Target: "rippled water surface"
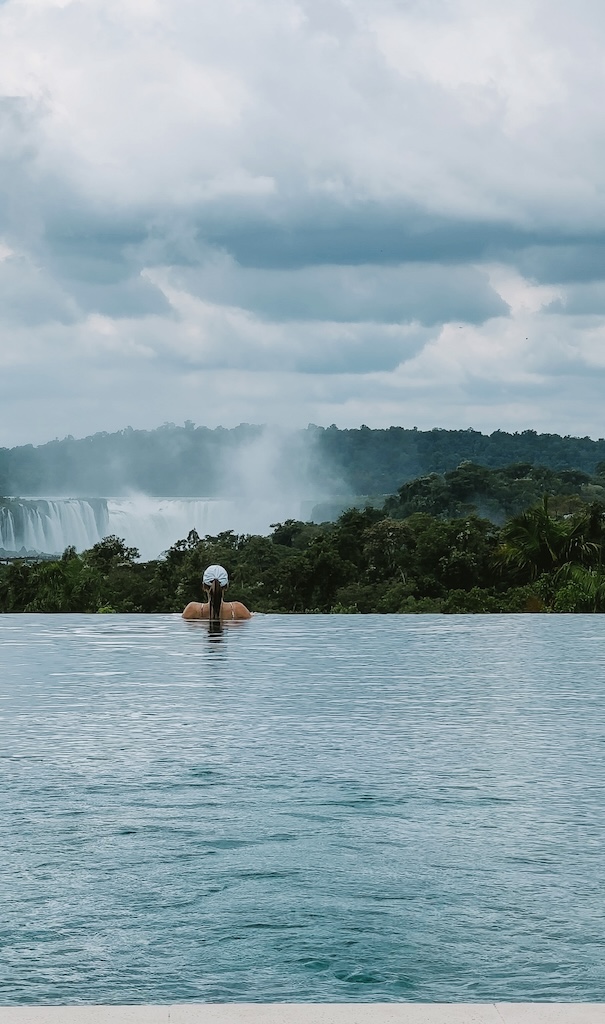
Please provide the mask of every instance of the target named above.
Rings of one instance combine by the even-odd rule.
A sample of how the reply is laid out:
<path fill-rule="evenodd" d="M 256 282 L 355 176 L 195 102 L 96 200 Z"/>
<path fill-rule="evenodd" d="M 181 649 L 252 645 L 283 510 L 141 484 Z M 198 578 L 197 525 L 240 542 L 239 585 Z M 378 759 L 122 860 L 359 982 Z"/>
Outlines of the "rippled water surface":
<path fill-rule="evenodd" d="M 211 639 L 203 623 L 185 623 L 177 616 L 0 616 L 0 1004 L 207 1001 L 368 1001 L 605 1000 L 605 618 L 598 616 L 258 616 Z"/>

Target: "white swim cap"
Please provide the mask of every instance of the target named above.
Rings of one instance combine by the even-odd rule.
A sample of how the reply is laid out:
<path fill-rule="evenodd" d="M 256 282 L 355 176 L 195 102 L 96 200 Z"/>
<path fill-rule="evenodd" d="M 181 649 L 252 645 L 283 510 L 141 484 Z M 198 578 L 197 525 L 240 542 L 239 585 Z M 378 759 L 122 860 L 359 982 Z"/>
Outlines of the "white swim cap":
<path fill-rule="evenodd" d="M 204 571 L 203 578 L 203 584 L 210 587 L 214 580 L 217 580 L 223 588 L 227 586 L 229 581 L 227 572 L 221 565 L 215 564 L 210 566 Z"/>

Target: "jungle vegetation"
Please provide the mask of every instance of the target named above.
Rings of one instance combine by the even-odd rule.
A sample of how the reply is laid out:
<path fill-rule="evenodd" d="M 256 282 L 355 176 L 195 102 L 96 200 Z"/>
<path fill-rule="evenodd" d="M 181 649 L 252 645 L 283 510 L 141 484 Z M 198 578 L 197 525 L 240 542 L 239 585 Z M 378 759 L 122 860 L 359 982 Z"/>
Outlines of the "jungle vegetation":
<path fill-rule="evenodd" d="M 203 569 L 213 561 L 225 565 L 231 577 L 230 596 L 261 612 L 396 612 L 605 612 L 605 572 L 602 565 L 605 536 L 605 493 L 601 467 L 594 478 L 580 471 L 551 474 L 547 470 L 519 464 L 496 471 L 470 464 L 403 485 L 383 508 L 348 509 L 333 523 L 314 524 L 291 520 L 273 525 L 270 536 L 237 535 L 230 531 L 202 538 L 194 531 L 174 544 L 160 560 L 137 562 L 138 552 L 116 536 L 107 537 L 80 555 L 71 547 L 59 559 L 17 560 L 0 566 L 0 612 L 179 612 L 189 600 L 202 600 L 201 581 Z M 490 512 L 491 504 L 511 512 L 500 524 L 477 512 L 477 505 Z"/>

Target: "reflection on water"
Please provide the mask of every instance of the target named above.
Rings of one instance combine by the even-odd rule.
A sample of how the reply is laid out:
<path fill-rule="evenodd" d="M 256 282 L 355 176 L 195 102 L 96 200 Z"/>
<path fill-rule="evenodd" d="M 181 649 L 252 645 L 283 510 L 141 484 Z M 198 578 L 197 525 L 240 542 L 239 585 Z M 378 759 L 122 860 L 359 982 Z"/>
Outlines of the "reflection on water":
<path fill-rule="evenodd" d="M 179 616 L 0 616 L 2 683 L 0 690 L 0 902 L 0 1003 L 228 1001 L 377 1001 L 604 1000 L 602 895 L 605 880 L 604 643 L 600 616 L 262 616 L 212 632 L 208 623 L 184 623 Z"/>
<path fill-rule="evenodd" d="M 223 636 L 223 626 L 221 620 L 209 620 L 208 625 L 208 637 L 210 641 L 222 640 Z"/>

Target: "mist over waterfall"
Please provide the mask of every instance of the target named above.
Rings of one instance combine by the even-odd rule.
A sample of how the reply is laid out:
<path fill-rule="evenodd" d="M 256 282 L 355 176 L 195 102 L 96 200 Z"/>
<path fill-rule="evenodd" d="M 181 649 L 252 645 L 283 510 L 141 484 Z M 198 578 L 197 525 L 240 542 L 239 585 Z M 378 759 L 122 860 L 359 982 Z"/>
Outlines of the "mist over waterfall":
<path fill-rule="evenodd" d="M 330 493 L 330 486 L 339 481 L 317 457 L 309 438 L 268 429 L 256 430 L 212 462 L 213 496 L 161 497 L 132 492 L 110 497 L 37 497 L 0 499 L 0 551 L 10 554 L 27 553 L 59 554 L 72 545 L 79 551 L 89 548 L 106 536 L 114 534 L 138 549 L 143 560 L 156 558 L 195 528 L 200 537 L 231 530 L 238 534 L 269 534 L 271 524 L 289 519 L 308 519 L 313 505 Z M 205 475 L 192 458 L 190 475 L 198 480 Z"/>
<path fill-rule="evenodd" d="M 124 539 L 128 545 L 138 547 L 142 559 L 156 558 L 178 540 L 186 537 L 193 528 L 200 536 L 217 534 L 227 529 L 239 534 L 269 534 L 271 523 L 290 518 L 300 519 L 301 515 L 301 502 L 296 500 L 277 507 L 274 502 L 258 500 L 250 503 L 235 500 L 198 498 L 184 499 L 140 496 L 128 499 L 107 499 L 107 533 L 116 535 Z"/>

